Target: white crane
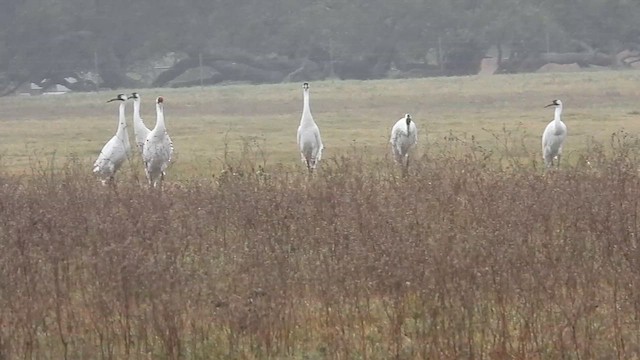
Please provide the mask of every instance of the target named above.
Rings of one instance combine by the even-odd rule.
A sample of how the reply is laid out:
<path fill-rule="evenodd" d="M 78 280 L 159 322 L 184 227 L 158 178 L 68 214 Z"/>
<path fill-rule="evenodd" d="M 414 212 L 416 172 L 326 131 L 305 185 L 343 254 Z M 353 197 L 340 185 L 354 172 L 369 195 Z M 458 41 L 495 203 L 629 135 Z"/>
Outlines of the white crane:
<path fill-rule="evenodd" d="M 397 121 L 393 127 L 391 133 L 390 142 L 392 146 L 392 151 L 395 159 L 400 165 L 404 165 L 408 170 L 409 160 L 409 152 L 412 147 L 417 144 L 417 128 L 410 115 L 405 113 L 405 116 Z"/>
<path fill-rule="evenodd" d="M 561 117 L 563 106 L 562 101 L 556 99 L 544 108 L 554 106 L 555 108 L 554 119 L 545 128 L 542 138 L 542 152 L 545 165 L 548 168 L 552 167 L 554 158 L 557 158 L 557 165 L 559 168 L 562 151 L 562 147 L 567 135 L 567 126 L 562 122 Z"/>
<path fill-rule="evenodd" d="M 150 131 L 145 140 L 143 147 L 142 156 L 145 168 L 145 172 L 150 185 L 155 187 L 164 180 L 165 171 L 169 164 L 173 153 L 173 144 L 167 132 L 165 124 L 163 109 L 164 100 L 161 95 L 156 101 L 156 111 L 157 117 L 155 127 Z"/>
<path fill-rule="evenodd" d="M 125 105 L 128 98 L 125 94 L 120 94 L 115 98 L 106 102 L 121 101 L 119 108 L 119 120 L 116 134 L 105 144 L 94 164 L 93 172 L 101 178 L 103 184 L 113 180 L 115 174 L 129 156 L 131 151 L 125 116 Z"/>
<path fill-rule="evenodd" d="M 322 156 L 323 146 L 319 129 L 312 116 L 309 103 L 309 85 L 306 81 L 303 85 L 303 112 L 297 132 L 297 142 L 301 155 L 302 162 L 306 164 L 309 172 L 313 172 Z"/>
<path fill-rule="evenodd" d="M 136 142 L 136 146 L 142 155 L 143 146 L 146 139 L 151 130 L 145 126 L 144 122 L 140 115 L 141 99 L 140 95 L 136 92 L 134 92 L 128 97 L 134 99 L 133 114 L 133 128 Z"/>

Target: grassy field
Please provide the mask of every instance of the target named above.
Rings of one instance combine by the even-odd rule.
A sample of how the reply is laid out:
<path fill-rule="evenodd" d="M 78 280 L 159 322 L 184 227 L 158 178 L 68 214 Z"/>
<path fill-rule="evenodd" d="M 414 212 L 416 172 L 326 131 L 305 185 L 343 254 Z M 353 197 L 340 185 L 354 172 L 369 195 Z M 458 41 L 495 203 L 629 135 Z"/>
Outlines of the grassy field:
<path fill-rule="evenodd" d="M 355 359 L 640 359 L 640 153 L 636 103 L 639 72 L 623 71 L 359 82 L 312 83 L 312 108 L 328 147 L 320 170 L 310 178 L 300 164 L 295 145 L 295 132 L 301 107 L 300 84 L 143 91 L 144 119 L 153 120 L 152 98 L 166 96 L 167 122 L 178 152 L 169 183 L 157 190 L 142 185 L 137 161 L 120 175 L 116 186 L 100 186 L 89 168 L 100 148 L 116 129 L 115 106 L 105 103 L 112 93 L 0 98 L 3 163 L 0 173 L 0 359 L 284 359 L 288 360 Z M 570 132 L 566 150 L 571 164 L 557 171 L 540 171 L 539 136 L 553 112 L 542 107 L 556 97 L 565 101 L 565 119 Z M 387 134 L 393 122 L 405 112 L 412 113 L 421 130 L 421 161 L 415 161 L 407 177 L 388 159 Z M 266 161 L 267 172 L 255 171 Z"/>
<path fill-rule="evenodd" d="M 411 113 L 419 128 L 421 149 L 437 148 L 449 135 L 468 140 L 473 136 L 480 145 L 496 151 L 504 151 L 504 131 L 511 133 L 511 140 L 525 145 L 511 148 L 509 156 L 539 158 L 539 139 L 546 124 L 553 116 L 553 110 L 542 108 L 553 99 L 560 98 L 565 102 L 564 118 L 569 130 L 565 153 L 570 161 L 593 140 L 606 142 L 614 131 L 624 129 L 633 134 L 640 132 L 640 89 L 637 85 L 640 78 L 638 71 L 595 72 L 486 76 L 370 81 L 326 81 L 311 83 L 311 105 L 313 114 L 321 129 L 326 149 L 325 158 L 340 156 L 353 147 L 365 149 L 374 157 L 387 156 L 389 129 L 404 113 Z M 141 90 L 143 98 L 142 112 L 148 126 L 155 123 L 154 97 L 162 94 L 166 100 L 166 120 L 176 148 L 175 163 L 168 177 L 174 180 L 207 176 L 220 170 L 226 154 L 235 157 L 247 144 L 260 151 L 254 152 L 257 161 L 269 164 L 298 165 L 299 159 L 295 143 L 295 134 L 302 107 L 302 93 L 300 83 L 273 85 L 244 85 L 183 89 L 155 89 Z M 0 154 L 6 168 L 12 172 L 27 172 L 35 160 L 48 162 L 55 151 L 57 166 L 63 165 L 67 156 L 75 156 L 90 169 L 102 146 L 114 134 L 117 123 L 117 105 L 105 103 L 116 91 L 85 94 L 71 94 L 62 96 L 8 97 L 0 99 L 0 125 Z M 127 116 L 131 120 L 132 105 L 128 105 Z"/>

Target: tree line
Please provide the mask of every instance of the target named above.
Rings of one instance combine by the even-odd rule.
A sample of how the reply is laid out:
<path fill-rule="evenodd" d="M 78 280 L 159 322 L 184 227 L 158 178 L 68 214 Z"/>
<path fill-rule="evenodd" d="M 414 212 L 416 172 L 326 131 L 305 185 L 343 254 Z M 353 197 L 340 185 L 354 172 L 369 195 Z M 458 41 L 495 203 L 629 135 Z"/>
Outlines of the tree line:
<path fill-rule="evenodd" d="M 375 0 L 96 0 L 1 0 L 0 25 L 0 90 L 7 94 L 22 83 L 46 80 L 63 83 L 80 90 L 93 86 L 112 88 L 128 86 L 164 86 L 189 69 L 204 65 L 213 69 L 203 81 L 207 85 L 231 79 L 258 83 L 333 77 L 348 79 L 383 78 L 393 71 L 405 77 L 475 74 L 489 49 L 495 49 L 499 72 L 531 72 L 548 62 L 623 67 L 637 61 L 640 48 L 640 2 L 629 0 L 401 0 L 390 1 Z M 142 84 L 126 75 L 132 64 L 159 56 L 169 52 L 181 53 L 182 57 L 174 66 L 161 73 L 150 84 Z M 68 83 L 67 78 L 80 78 L 77 73 L 83 71 L 98 71 L 100 84 L 88 84 L 83 81 Z"/>

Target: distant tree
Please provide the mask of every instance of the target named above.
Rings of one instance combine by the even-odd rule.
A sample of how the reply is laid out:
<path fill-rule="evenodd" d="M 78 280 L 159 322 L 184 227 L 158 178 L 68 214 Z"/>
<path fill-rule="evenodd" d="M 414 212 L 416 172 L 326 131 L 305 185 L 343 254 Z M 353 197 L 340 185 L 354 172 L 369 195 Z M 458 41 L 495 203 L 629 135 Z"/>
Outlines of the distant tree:
<path fill-rule="evenodd" d="M 499 69 L 504 72 L 534 71 L 547 62 L 577 63 L 583 66 L 627 66 L 640 58 L 640 2 L 626 0 L 411 0 L 210 0 L 31 0 L 4 2 L 0 16 L 0 81 L 6 94 L 22 82 L 58 81 L 81 71 L 98 71 L 101 81 L 97 86 L 113 88 L 138 85 L 125 74 L 132 64 L 171 52 L 186 53 L 186 58 L 155 81 L 154 85 L 167 84 L 189 68 L 200 65 L 200 58 L 217 73 L 207 80 L 211 83 L 229 80 L 261 82 L 335 77 L 365 79 L 386 77 L 392 70 L 417 75 L 459 75 L 476 73 L 488 49 L 494 47 L 498 50 Z M 628 49 L 626 59 L 618 54 Z M 69 85 L 82 88 L 85 84 Z"/>
<path fill-rule="evenodd" d="M 640 39 L 632 35 L 640 28 L 640 3 L 623 0 L 572 0 L 560 2 L 543 2 L 538 5 L 534 1 L 496 0 L 501 3 L 501 10 L 510 4 L 514 7 L 493 30 L 491 38 L 494 42 L 498 39 L 503 39 L 497 43 L 510 45 L 511 53 L 507 61 L 501 63 L 501 70 L 508 72 L 534 71 L 543 65 L 550 62 L 562 64 L 577 63 L 581 66 L 626 66 L 624 59 L 620 60 L 617 55 L 624 49 L 636 49 Z"/>

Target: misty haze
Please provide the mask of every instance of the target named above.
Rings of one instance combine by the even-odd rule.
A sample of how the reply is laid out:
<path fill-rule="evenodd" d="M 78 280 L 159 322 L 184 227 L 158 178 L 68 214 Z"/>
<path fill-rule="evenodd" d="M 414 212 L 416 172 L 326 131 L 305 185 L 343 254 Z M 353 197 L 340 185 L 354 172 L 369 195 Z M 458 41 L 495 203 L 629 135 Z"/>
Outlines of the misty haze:
<path fill-rule="evenodd" d="M 367 79 L 402 78 L 477 74 L 484 60 L 487 72 L 508 73 L 533 72 L 550 63 L 587 67 L 625 68 L 638 61 L 640 2 L 619 0 L 545 1 L 523 0 L 434 0 L 364 1 L 320 0 L 314 1 L 280 0 L 205 1 L 201 0 L 109 1 L 58 0 L 52 1 L 5 1 L 0 12 L 0 94 L 11 94 L 25 84 L 32 83 L 43 89 L 59 84 L 73 90 L 84 91 L 107 88 L 179 87 L 233 82 L 272 83 L 329 79 Z"/>
<path fill-rule="evenodd" d="M 583 359 L 640 359 L 640 0 L 0 0 L 0 359 L 232 359 L 236 360 Z"/>

